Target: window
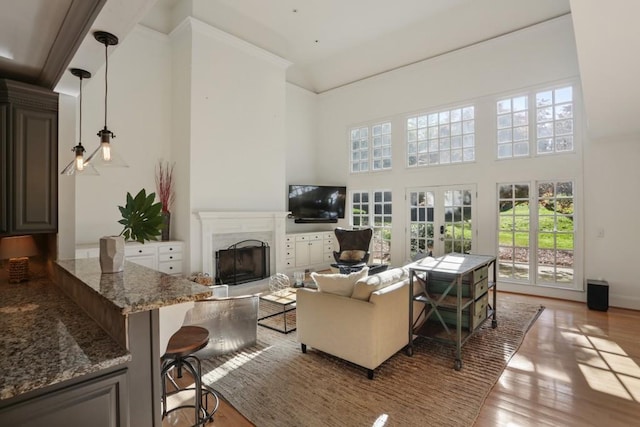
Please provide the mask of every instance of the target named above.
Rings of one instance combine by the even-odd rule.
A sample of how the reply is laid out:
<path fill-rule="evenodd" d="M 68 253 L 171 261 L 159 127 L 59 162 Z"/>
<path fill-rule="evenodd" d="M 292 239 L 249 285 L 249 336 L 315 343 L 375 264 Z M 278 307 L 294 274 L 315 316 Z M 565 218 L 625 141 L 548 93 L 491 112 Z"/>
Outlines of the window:
<path fill-rule="evenodd" d="M 407 118 L 407 133 L 406 137 L 407 149 L 407 167 L 416 167 L 432 165 L 471 162 L 475 160 L 475 109 L 473 105 L 454 109 L 414 116 Z"/>
<path fill-rule="evenodd" d="M 573 283 L 574 271 L 573 267 L 574 261 L 574 205 L 573 182 L 542 182 L 537 185 L 538 197 L 537 268 L 538 281 L 546 283 Z"/>
<path fill-rule="evenodd" d="M 570 181 L 546 181 L 535 184 L 536 193 L 530 191 L 531 185 L 527 183 L 498 184 L 499 232 L 498 238 L 499 266 L 499 277 L 512 279 L 540 284 L 570 287 L 576 285 L 574 278 L 574 244 L 575 238 L 574 215 L 574 184 Z"/>
<path fill-rule="evenodd" d="M 530 239 L 530 187 L 528 183 L 523 184 L 500 184 L 498 190 L 499 234 L 498 238 L 499 268 L 499 277 L 529 281 Z"/>
<path fill-rule="evenodd" d="M 574 150 L 574 125 L 573 90 L 572 86 L 545 90 L 525 95 L 500 99 L 496 104 L 496 127 L 497 159 L 504 159 L 530 156 L 532 140 L 529 129 L 535 129 L 535 154 L 544 155 L 563 152 L 569 152 Z M 535 115 L 529 113 L 529 105 L 535 105 Z"/>
<path fill-rule="evenodd" d="M 369 262 L 375 264 L 390 263 L 391 225 L 392 227 L 392 193 L 388 190 L 381 190 L 370 192 L 353 192 L 351 208 L 352 216 L 352 225 L 356 228 L 361 228 L 372 227 L 373 233 L 371 251 Z"/>
<path fill-rule="evenodd" d="M 537 151 L 538 154 L 545 154 L 559 152 L 573 151 L 574 147 L 573 140 L 573 95 L 572 86 L 556 89 L 536 93 Z"/>
<path fill-rule="evenodd" d="M 528 98 L 525 96 L 510 98 L 497 101 L 497 130 L 498 158 L 502 159 L 505 158 L 527 156 L 529 155 L 529 137 Z"/>
<path fill-rule="evenodd" d="M 351 160 L 351 172 L 354 173 L 391 169 L 392 163 L 391 122 L 385 122 L 367 127 L 353 128 L 350 132 Z"/>

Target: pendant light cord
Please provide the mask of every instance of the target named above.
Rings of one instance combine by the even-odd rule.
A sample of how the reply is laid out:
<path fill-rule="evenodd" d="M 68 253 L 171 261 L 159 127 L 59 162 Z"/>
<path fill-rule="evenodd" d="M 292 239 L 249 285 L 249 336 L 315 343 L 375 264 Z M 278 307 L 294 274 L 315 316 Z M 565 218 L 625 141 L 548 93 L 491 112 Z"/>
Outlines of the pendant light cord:
<path fill-rule="evenodd" d="M 105 119 L 104 128 L 107 129 L 107 107 L 108 87 L 108 57 L 107 53 L 108 49 L 108 45 L 109 44 L 105 43 L 105 102 Z"/>
<path fill-rule="evenodd" d="M 79 88 L 79 106 L 80 110 L 79 113 L 79 141 L 79 145 L 81 145 L 82 133 L 82 82 L 83 78 L 80 74 L 79 81 L 80 79 Z"/>

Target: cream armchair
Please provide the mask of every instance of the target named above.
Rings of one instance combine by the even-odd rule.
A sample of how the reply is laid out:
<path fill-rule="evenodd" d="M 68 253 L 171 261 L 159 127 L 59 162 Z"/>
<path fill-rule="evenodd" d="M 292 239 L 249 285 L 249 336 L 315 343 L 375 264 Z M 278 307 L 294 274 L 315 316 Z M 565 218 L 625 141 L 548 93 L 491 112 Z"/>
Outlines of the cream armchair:
<path fill-rule="evenodd" d="M 297 291 L 297 339 L 301 344 L 302 351 L 306 354 L 308 346 L 356 364 L 367 369 L 368 379 L 374 379 L 374 369 L 408 344 L 409 287 L 406 273 L 401 279 L 381 289 L 373 291 L 366 300 L 303 288 Z M 393 276 L 393 270 L 360 280 L 365 281 L 380 275 Z"/>

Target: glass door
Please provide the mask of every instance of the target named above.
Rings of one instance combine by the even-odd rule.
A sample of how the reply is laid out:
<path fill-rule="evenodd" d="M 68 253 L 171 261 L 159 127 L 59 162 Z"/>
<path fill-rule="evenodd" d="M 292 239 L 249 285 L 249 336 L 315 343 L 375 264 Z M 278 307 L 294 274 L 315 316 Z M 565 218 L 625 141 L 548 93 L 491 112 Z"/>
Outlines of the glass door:
<path fill-rule="evenodd" d="M 451 252 L 470 253 L 473 249 L 473 237 L 474 231 L 472 219 L 473 206 L 476 194 L 475 185 L 431 187 L 408 190 L 407 197 L 409 216 L 409 257 L 412 259 L 421 253 L 433 256 L 440 256 Z"/>

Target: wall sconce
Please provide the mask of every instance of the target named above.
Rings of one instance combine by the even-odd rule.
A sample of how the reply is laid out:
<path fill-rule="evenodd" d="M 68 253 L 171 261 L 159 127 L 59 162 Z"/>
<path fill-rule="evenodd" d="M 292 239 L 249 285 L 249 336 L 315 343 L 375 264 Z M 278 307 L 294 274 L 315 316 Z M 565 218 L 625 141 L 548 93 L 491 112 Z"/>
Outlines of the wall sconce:
<path fill-rule="evenodd" d="M 115 138 L 114 133 L 107 128 L 107 111 L 108 89 L 108 46 L 118 44 L 118 38 L 114 35 L 110 33 L 102 31 L 95 31 L 94 36 L 97 41 L 105 45 L 105 111 L 105 119 L 104 128 L 99 131 L 97 135 L 100 137 L 100 144 L 96 150 L 90 155 L 86 162 L 98 167 L 129 167 L 114 149 L 111 143 L 111 138 Z"/>
<path fill-rule="evenodd" d="M 0 240 L 0 259 L 9 259 L 9 264 L 8 268 L 9 276 L 9 283 L 20 283 L 18 282 L 29 280 L 29 257 L 39 254 L 34 240 L 32 236 L 16 236 L 14 237 L 5 237 Z"/>
<path fill-rule="evenodd" d="M 82 145 L 81 141 L 82 135 L 82 80 L 85 78 L 90 78 L 92 74 L 87 71 L 73 67 L 70 71 L 74 76 L 78 77 L 80 82 L 79 101 L 79 140 L 78 145 L 74 146 L 72 150 L 75 154 L 75 159 L 73 160 L 62 170 L 61 175 L 72 175 L 76 174 L 89 175 L 99 175 L 98 171 L 96 170 L 94 166 L 85 162 L 83 157 L 86 150 Z"/>

